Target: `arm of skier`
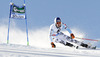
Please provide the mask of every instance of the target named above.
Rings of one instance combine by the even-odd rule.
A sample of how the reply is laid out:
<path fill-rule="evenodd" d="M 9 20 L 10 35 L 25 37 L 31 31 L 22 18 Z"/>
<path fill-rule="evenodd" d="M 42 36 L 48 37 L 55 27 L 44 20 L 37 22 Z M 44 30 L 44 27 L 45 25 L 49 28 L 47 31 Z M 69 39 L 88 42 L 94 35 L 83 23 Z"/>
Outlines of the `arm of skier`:
<path fill-rule="evenodd" d="M 56 36 L 56 34 L 53 34 L 53 30 L 51 26 L 50 29 L 50 36 L 51 44 L 52 48 L 56 48 L 56 46 L 53 41 L 54 36 Z"/>
<path fill-rule="evenodd" d="M 76 38 L 75 37 L 71 30 L 69 29 L 67 25 L 63 23 L 63 25 L 64 29 L 65 29 L 69 32 L 72 39 Z"/>
<path fill-rule="evenodd" d="M 51 44 L 52 48 L 56 48 L 56 46 L 53 41 L 54 36 L 56 36 L 56 34 L 52 34 L 53 31 L 50 31 L 50 36 Z"/>

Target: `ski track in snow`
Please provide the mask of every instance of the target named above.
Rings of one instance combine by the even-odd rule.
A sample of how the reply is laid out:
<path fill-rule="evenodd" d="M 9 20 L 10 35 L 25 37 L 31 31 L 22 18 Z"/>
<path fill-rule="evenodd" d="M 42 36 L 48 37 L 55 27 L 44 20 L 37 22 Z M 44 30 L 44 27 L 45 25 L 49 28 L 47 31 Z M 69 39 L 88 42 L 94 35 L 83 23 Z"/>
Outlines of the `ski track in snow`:
<path fill-rule="evenodd" d="M 83 48 L 78 49 L 67 47 L 65 47 L 61 48 L 63 47 L 53 48 L 40 48 L 29 46 L 20 45 L 8 44 L 0 44 L 0 57 L 100 57 L 99 53 L 100 55 L 100 49 L 93 50 L 91 49 L 81 49 Z"/>

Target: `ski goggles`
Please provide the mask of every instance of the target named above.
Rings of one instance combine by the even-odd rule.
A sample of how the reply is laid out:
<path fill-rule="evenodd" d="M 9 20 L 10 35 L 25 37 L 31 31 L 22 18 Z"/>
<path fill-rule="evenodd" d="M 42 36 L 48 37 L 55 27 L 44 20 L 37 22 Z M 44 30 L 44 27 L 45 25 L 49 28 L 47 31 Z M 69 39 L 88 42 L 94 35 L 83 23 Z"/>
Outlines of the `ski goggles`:
<path fill-rule="evenodd" d="M 57 22 L 56 24 L 61 24 L 61 22 Z"/>

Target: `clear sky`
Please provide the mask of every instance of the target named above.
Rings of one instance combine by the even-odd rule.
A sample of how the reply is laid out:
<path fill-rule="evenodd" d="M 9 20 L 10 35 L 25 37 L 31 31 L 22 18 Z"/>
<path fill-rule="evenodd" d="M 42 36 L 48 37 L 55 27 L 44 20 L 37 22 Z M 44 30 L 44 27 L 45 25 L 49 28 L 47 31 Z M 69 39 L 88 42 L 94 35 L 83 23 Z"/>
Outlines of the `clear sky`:
<path fill-rule="evenodd" d="M 87 38 L 94 38 L 92 39 L 98 38 L 99 40 L 100 36 L 100 23 L 99 25 L 100 21 L 100 0 L 26 0 L 27 17 L 28 23 L 28 28 L 31 29 L 35 29 L 43 27 L 49 26 L 55 21 L 53 21 L 55 17 L 60 17 L 65 24 L 66 22 L 67 26 L 69 26 L 71 28 L 76 28 L 83 31 L 84 33 L 85 31 L 86 37 Z M 10 5 L 9 7 L 10 0 L 0 0 L 0 20 L 5 19 L 9 20 L 7 19 L 9 16 L 9 9 Z M 13 0 L 14 3 L 18 5 L 22 5 L 23 4 L 23 0 Z M 17 22 L 17 26 L 20 28 L 22 28 L 22 25 L 24 25 L 24 21 L 23 23 L 21 22 Z"/>

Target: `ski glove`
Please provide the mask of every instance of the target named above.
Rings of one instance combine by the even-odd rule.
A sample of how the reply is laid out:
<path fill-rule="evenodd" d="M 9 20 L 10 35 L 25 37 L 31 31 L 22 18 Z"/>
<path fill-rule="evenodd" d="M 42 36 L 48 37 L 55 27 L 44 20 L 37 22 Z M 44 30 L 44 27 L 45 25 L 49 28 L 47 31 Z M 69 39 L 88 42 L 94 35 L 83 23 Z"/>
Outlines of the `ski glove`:
<path fill-rule="evenodd" d="M 52 41 L 51 44 L 52 48 L 56 48 L 56 46 Z"/>
<path fill-rule="evenodd" d="M 73 33 L 70 34 L 70 35 L 73 40 L 75 37 Z"/>

